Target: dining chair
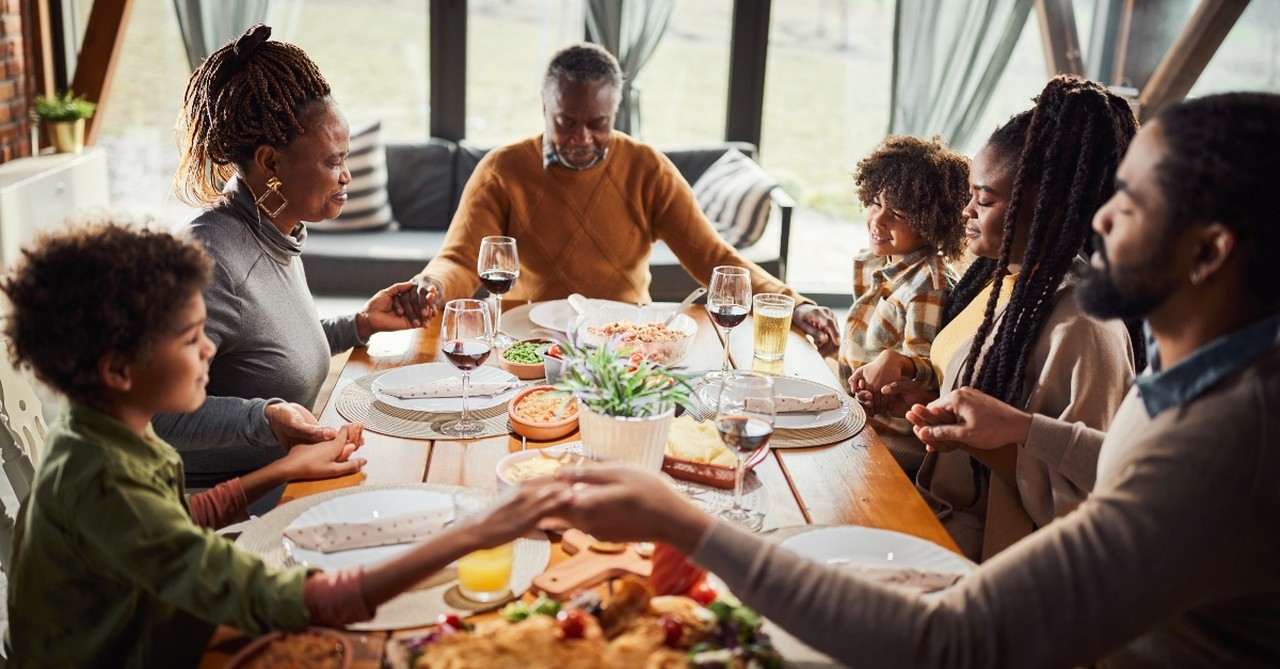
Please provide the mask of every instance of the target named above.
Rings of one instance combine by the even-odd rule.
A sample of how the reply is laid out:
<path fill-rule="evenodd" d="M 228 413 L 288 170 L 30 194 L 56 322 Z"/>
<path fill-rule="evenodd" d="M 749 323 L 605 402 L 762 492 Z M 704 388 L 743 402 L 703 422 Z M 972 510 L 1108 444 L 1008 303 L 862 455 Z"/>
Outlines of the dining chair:
<path fill-rule="evenodd" d="M 10 361 L 6 351 L 0 350 L 0 425 L 0 460 L 9 483 L 20 504 L 30 491 L 34 473 L 34 466 L 39 460 L 39 453 L 49 432 L 41 411 L 41 403 L 29 381 Z M 0 566 L 7 575 L 12 548 L 14 519 L 0 498 Z M 0 341 L 0 349 L 8 349 L 5 341 Z"/>

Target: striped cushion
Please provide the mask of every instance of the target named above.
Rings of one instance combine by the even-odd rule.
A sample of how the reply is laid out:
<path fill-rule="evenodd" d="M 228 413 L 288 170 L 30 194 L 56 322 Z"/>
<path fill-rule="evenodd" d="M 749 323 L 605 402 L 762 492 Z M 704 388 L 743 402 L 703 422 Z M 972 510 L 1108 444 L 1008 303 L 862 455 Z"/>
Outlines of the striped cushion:
<path fill-rule="evenodd" d="M 770 193 L 779 183 L 763 171 L 757 163 L 736 149 L 731 148 L 698 178 L 692 189 L 698 204 L 723 238 L 735 247 L 746 248 L 759 240 L 767 224 L 770 211 Z"/>
<path fill-rule="evenodd" d="M 385 148 L 380 137 L 380 121 L 355 131 L 350 135 L 350 153 L 348 159 L 348 167 L 351 173 L 351 182 L 347 185 L 348 200 L 339 218 L 308 224 L 308 229 L 314 231 L 351 231 L 398 227 L 394 221 L 387 191 L 387 170 Z"/>

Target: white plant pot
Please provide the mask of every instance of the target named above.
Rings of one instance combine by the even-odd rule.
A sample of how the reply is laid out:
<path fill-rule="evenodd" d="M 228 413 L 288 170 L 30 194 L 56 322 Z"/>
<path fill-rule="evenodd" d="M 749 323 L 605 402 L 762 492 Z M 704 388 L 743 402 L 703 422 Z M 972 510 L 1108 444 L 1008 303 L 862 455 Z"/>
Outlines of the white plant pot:
<path fill-rule="evenodd" d="M 675 412 L 674 404 L 658 415 L 638 418 L 613 416 L 596 413 L 584 405 L 579 408 L 579 429 L 584 452 L 587 456 L 597 460 L 627 462 L 656 472 L 661 469 L 669 428 Z"/>

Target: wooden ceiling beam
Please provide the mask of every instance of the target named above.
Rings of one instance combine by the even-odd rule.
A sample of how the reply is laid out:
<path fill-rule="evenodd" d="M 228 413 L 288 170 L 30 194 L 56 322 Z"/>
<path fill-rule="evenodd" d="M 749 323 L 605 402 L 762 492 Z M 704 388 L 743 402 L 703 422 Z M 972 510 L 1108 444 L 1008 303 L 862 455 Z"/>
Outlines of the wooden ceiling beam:
<path fill-rule="evenodd" d="M 1073 0 L 1036 0 L 1035 7 L 1038 19 L 1047 70 L 1050 77 L 1060 74 L 1073 74 L 1083 76 L 1085 71 L 1074 13 Z"/>
<path fill-rule="evenodd" d="M 94 144 L 101 126 L 110 86 L 123 42 L 133 0 L 94 0 L 79 53 L 71 88 L 76 93 L 98 104 L 98 110 L 86 124 L 86 144 Z"/>
<path fill-rule="evenodd" d="M 1152 118 L 1162 108 L 1185 97 L 1250 2 L 1248 0 L 1201 0 L 1188 23 L 1178 36 L 1141 91 L 1139 98 L 1141 116 L 1145 119 Z"/>

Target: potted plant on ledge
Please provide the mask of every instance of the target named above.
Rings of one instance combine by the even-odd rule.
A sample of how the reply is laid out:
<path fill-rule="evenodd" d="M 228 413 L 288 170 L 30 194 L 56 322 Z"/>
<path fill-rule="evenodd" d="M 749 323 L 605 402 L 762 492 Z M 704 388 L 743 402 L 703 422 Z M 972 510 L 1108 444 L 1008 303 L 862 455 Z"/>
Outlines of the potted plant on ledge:
<path fill-rule="evenodd" d="M 55 151 L 61 153 L 79 153 L 83 152 L 85 120 L 93 116 L 97 105 L 85 99 L 83 95 L 77 97 L 70 89 L 50 96 L 38 95 L 36 99 L 36 113 L 45 122 L 46 134 Z"/>
<path fill-rule="evenodd" d="M 558 390 L 571 394 L 579 400 L 579 429 L 584 451 L 593 459 L 629 462 L 656 471 L 661 468 L 667 435 L 677 406 L 690 407 L 690 378 L 655 364 L 618 346 L 616 341 L 594 349 L 571 340 L 562 345 L 562 375 L 554 387 Z"/>

